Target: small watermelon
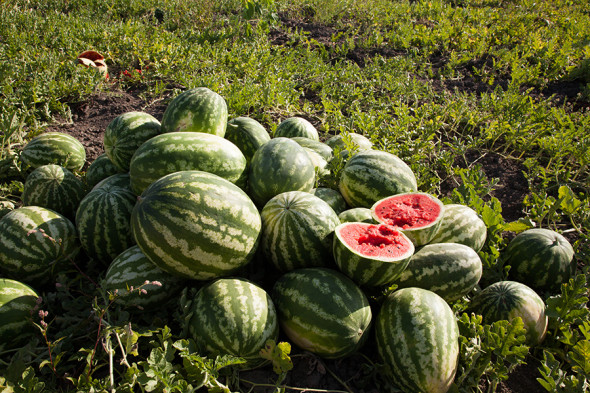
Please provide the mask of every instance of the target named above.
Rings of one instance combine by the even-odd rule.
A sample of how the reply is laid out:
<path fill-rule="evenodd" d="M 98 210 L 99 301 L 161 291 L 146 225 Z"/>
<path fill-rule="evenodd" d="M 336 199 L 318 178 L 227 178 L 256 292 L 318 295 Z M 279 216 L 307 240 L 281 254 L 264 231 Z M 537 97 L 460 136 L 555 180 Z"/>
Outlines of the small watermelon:
<path fill-rule="evenodd" d="M 49 164 L 54 164 L 62 166 L 70 170 L 80 170 L 86 162 L 86 153 L 83 144 L 71 135 L 59 132 L 48 132 L 37 136 L 30 140 L 24 147 L 21 153 L 20 157 L 23 162 L 33 168 Z"/>
<path fill-rule="evenodd" d="M 331 160 L 333 156 L 332 148 L 325 143 L 312 139 L 305 137 L 291 137 L 291 139 L 295 141 L 301 146 L 308 149 L 312 150 L 318 154 L 327 161 Z"/>
<path fill-rule="evenodd" d="M 319 135 L 317 129 L 307 120 L 303 118 L 299 117 L 291 117 L 286 119 L 285 119 L 279 124 L 275 130 L 273 137 L 284 137 L 288 138 L 297 137 L 305 137 L 319 142 Z"/>
<path fill-rule="evenodd" d="M 487 235 L 487 228 L 484 222 L 474 210 L 468 206 L 459 204 L 449 204 L 445 206 L 442 222 L 436 233 L 429 243 L 457 243 L 466 245 L 478 252 L 484 246 Z"/>
<path fill-rule="evenodd" d="M 360 207 L 358 208 L 354 208 L 345 210 L 340 213 L 339 216 L 341 223 L 350 222 L 358 222 L 373 223 L 377 223 L 373 217 L 372 212 L 370 208 L 364 208 Z"/>
<path fill-rule="evenodd" d="M 311 193 L 316 196 L 323 200 L 338 214 L 347 209 L 346 202 L 342 196 L 339 191 L 326 187 L 319 187 L 312 190 Z"/>
<path fill-rule="evenodd" d="M 86 183 L 89 189 L 92 189 L 97 183 L 106 178 L 112 175 L 114 175 L 120 172 L 119 170 L 112 162 L 104 152 L 96 158 L 88 167 L 85 174 Z"/>
<path fill-rule="evenodd" d="M 241 116 L 228 121 L 226 129 L 225 138 L 237 146 L 243 153 L 249 164 L 254 154 L 258 148 L 271 139 L 271 138 L 267 130 L 257 121 L 249 117 Z"/>

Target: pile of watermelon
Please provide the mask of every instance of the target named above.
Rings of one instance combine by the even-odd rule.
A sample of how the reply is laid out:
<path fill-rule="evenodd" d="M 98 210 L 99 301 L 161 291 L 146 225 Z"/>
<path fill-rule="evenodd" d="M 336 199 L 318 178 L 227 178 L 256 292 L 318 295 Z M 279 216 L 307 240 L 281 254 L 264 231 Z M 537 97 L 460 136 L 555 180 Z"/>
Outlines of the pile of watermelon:
<path fill-rule="evenodd" d="M 267 341 L 285 338 L 301 349 L 329 359 L 342 358 L 360 350 L 373 330 L 377 348 L 394 384 L 408 392 L 445 392 L 450 388 L 456 372 L 459 353 L 458 326 L 451 304 L 467 297 L 474 312 L 482 314 L 487 321 L 521 317 L 532 345 L 543 340 L 547 327 L 543 301 L 536 291 L 554 291 L 573 274 L 573 248 L 562 235 L 546 229 L 532 229 L 519 234 L 503 252 L 513 280 L 500 282 L 481 290 L 482 263 L 478 253 L 486 243 L 487 227 L 470 206 L 442 203 L 436 196 L 419 191 L 413 170 L 396 155 L 379 149 L 362 134 L 335 135 L 322 142 L 316 128 L 301 116 L 284 119 L 271 135 L 258 121 L 248 117 L 229 118 L 225 99 L 206 87 L 186 90 L 171 101 L 160 121 L 144 112 L 128 112 L 113 119 L 104 132 L 104 153 L 81 172 L 86 162 L 84 146 L 70 135 L 55 132 L 38 135 L 22 148 L 20 159 L 30 169 L 20 203 L 3 209 L 0 224 L 0 332 L 0 338 L 6 346 L 16 331 L 22 336 L 29 332 L 26 309 L 34 309 L 36 296 L 72 259 L 82 257 L 104 266 L 101 287 L 115 294 L 120 305 L 151 311 L 174 300 L 184 287 L 199 287 L 191 306 L 194 310 L 186 328 L 206 355 L 229 354 L 245 358 L 245 369 L 263 364 L 259 353 Z M 263 266 L 266 279 L 256 282 L 244 274 L 252 265 Z M 342 164 L 334 183 L 333 162 L 336 157 Z M 370 295 L 394 287 L 378 302 Z"/>

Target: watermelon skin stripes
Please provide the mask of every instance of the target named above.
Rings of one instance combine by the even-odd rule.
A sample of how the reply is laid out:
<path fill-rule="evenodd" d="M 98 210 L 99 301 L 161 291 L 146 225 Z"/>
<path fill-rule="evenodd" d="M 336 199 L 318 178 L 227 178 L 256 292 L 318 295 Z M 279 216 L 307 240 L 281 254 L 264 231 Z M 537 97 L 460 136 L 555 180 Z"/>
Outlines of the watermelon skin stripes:
<path fill-rule="evenodd" d="M 430 243 L 457 243 L 466 245 L 478 252 L 484 246 L 487 236 L 487 228 L 484 222 L 474 210 L 468 206 L 459 204 L 447 204 L 445 208 L 441 224 Z"/>
<path fill-rule="evenodd" d="M 59 165 L 73 171 L 81 170 L 86 160 L 86 154 L 85 149 L 80 141 L 68 134 L 57 132 L 48 132 L 37 136 L 32 139 L 26 144 L 21 153 L 20 159 L 26 164 L 34 168 L 44 165 L 51 164 Z"/>
<path fill-rule="evenodd" d="M 249 263 L 253 257 L 259 242 L 261 227 L 260 214 L 252 201 L 241 189 L 232 183 L 216 175 L 201 171 L 180 171 L 165 176 L 152 183 L 138 199 L 131 216 L 132 231 L 137 244 L 145 255 L 163 270 L 191 279 L 206 280 L 230 274 Z"/>
<path fill-rule="evenodd" d="M 1 278 L 0 281 L 0 345 L 3 345 L 7 348 L 15 348 L 26 343 L 38 330 L 30 320 L 37 301 L 39 297 L 34 289 L 19 281 Z"/>

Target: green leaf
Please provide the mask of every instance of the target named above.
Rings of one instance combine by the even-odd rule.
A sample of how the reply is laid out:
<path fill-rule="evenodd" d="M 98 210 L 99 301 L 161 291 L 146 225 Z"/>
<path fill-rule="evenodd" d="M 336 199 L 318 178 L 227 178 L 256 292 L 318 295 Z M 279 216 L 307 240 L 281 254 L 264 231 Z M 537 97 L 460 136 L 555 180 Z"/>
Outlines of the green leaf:
<path fill-rule="evenodd" d="M 287 372 L 293 368 L 293 364 L 291 359 L 289 356 L 291 349 L 291 345 L 286 342 L 279 342 L 278 344 L 273 340 L 267 340 L 263 349 L 260 350 L 260 356 L 263 358 L 271 361 L 273 365 L 273 371 L 279 375 Z"/>
<path fill-rule="evenodd" d="M 572 365 L 572 370 L 577 373 L 585 374 L 586 378 L 590 377 L 590 341 L 586 340 L 582 340 L 577 342 L 568 354 L 568 358 Z"/>
<path fill-rule="evenodd" d="M 571 215 L 582 206 L 583 206 L 583 202 L 577 199 L 575 195 L 569 186 L 563 185 L 559 187 L 558 194 L 559 202 L 559 206 L 566 214 Z"/>

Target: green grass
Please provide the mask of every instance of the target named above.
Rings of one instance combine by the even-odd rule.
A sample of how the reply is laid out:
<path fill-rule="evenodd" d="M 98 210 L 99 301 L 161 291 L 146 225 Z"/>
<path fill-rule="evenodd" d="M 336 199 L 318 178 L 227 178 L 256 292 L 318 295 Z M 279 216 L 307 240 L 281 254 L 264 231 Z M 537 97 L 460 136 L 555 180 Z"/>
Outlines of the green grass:
<path fill-rule="evenodd" d="M 372 139 L 376 147 L 398 155 L 415 170 L 421 190 L 439 194 L 448 191 L 445 200 L 468 204 L 482 214 L 489 228 L 489 239 L 481 255 L 487 270 L 496 280 L 505 276 L 499 253 L 507 243 L 507 229 L 522 229 L 529 223 L 571 234 L 579 267 L 587 266 L 590 259 L 590 17 L 588 2 L 565 0 L 546 1 L 460 0 L 403 1 L 299 0 L 228 0 L 221 2 L 209 0 L 80 0 L 17 0 L 0 3 L 0 200 L 19 202 L 26 173 L 17 160 L 22 145 L 50 125 L 72 122 L 71 107 L 94 94 L 134 88 L 148 101 L 168 100 L 185 88 L 206 86 L 222 95 L 228 103 L 230 117 L 251 116 L 272 132 L 283 118 L 299 115 L 314 121 L 324 138 L 337 133 L 359 132 Z M 78 290 L 91 297 L 79 282 L 50 297 L 68 300 L 79 314 L 70 323 L 89 329 L 85 340 L 79 335 L 74 342 L 61 341 L 49 349 L 67 354 L 63 368 L 48 369 L 47 348 L 30 347 L 27 355 L 2 354 L 0 367 L 8 367 L 16 381 L 28 364 L 38 369 L 23 380 L 34 391 L 36 377 L 49 391 L 108 386 L 107 373 L 75 368 L 107 366 L 108 356 L 84 359 L 96 341 L 96 325 L 81 316 L 91 304 L 113 326 L 125 326 L 124 314 L 110 315 L 107 302 L 71 298 Z M 581 299 L 589 295 L 583 271 L 577 277 L 550 306 L 559 319 L 550 342 L 530 354 L 547 368 L 542 372 L 548 386 L 557 389 L 557 380 L 572 388 L 590 376 L 588 367 L 577 366 L 581 356 L 588 362 L 590 319 Z M 490 195 L 499 180 L 485 177 L 482 166 L 465 160 L 475 155 L 495 154 L 510 160 L 523 171 L 528 187 L 519 224 L 505 222 L 499 201 Z M 105 56 L 111 79 L 77 64 L 77 54 L 92 48 Z M 492 386 L 508 372 L 495 360 L 476 368 Z M 170 336 L 163 335 L 146 346 L 157 352 L 172 351 Z M 136 377 L 145 379 L 158 359 L 151 357 L 140 362 Z M 480 379 L 480 375 L 461 374 L 465 391 Z M 498 327 L 481 329 L 476 320 L 463 320 L 472 332 L 495 331 Z M 122 79 L 122 71 L 140 69 L 144 78 Z M 204 362 L 199 367 L 218 373 L 218 365 Z M 75 374 L 76 381 L 64 379 L 64 371 Z M 177 371 L 177 382 L 189 371 Z M 107 341 L 117 336 L 109 329 Z M 513 364 L 521 362 L 516 351 Z M 129 374 L 117 378 L 129 382 Z M 470 171 L 459 168 L 470 163 Z M 72 356 L 82 347 L 86 352 Z M 62 328 L 67 321 L 55 322 Z"/>

